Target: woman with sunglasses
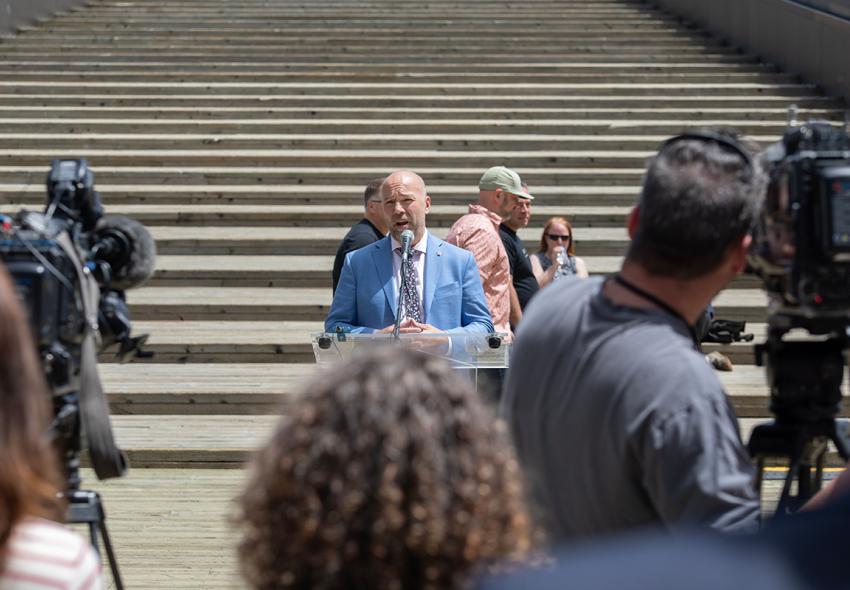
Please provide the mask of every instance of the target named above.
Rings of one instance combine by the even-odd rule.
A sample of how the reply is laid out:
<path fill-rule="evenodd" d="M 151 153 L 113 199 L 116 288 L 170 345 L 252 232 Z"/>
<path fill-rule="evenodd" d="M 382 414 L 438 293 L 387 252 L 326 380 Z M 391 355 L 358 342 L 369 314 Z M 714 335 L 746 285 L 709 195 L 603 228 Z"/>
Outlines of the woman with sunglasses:
<path fill-rule="evenodd" d="M 539 251 L 533 254 L 530 258 L 532 270 L 541 288 L 547 285 L 557 278 L 563 276 L 572 276 L 587 277 L 588 273 L 584 261 L 574 255 L 574 243 L 572 226 L 566 218 L 560 217 L 552 217 L 546 223 L 543 230 Z M 559 252 L 561 256 L 559 261 Z"/>

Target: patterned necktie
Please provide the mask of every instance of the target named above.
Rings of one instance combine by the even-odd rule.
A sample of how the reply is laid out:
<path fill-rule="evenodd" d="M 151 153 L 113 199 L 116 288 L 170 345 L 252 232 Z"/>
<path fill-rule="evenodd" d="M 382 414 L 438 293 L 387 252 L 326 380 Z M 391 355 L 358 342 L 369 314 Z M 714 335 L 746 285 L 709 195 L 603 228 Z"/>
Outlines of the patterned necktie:
<path fill-rule="evenodd" d="M 417 251 L 411 250 L 407 265 L 402 264 L 401 272 L 405 274 L 405 285 L 402 291 L 402 303 L 404 316 L 417 322 L 422 322 L 422 315 L 421 304 L 417 288 L 418 280 L 418 275 L 416 263 Z M 396 251 L 401 255 L 401 248 L 397 248 Z"/>

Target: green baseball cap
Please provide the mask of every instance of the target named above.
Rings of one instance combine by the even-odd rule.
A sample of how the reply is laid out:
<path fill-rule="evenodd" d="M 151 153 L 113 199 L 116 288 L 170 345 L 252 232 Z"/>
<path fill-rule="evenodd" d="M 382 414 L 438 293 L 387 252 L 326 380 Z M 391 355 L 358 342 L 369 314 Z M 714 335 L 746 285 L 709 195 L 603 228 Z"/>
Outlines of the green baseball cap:
<path fill-rule="evenodd" d="M 535 198 L 522 188 L 522 181 L 519 175 L 514 171 L 503 166 L 494 166 L 484 172 L 479 182 L 479 189 L 484 190 L 492 190 L 501 189 L 518 197 L 531 200 Z"/>

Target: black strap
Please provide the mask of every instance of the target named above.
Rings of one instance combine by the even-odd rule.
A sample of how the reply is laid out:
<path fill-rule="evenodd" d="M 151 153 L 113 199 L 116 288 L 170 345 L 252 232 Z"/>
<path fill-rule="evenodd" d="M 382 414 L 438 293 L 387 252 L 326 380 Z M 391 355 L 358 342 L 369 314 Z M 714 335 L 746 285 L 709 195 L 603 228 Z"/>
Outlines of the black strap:
<path fill-rule="evenodd" d="M 655 305 L 670 315 L 684 323 L 690 335 L 695 348 L 699 351 L 699 341 L 695 327 L 688 322 L 680 313 L 667 303 L 656 296 L 633 284 L 625 279 L 618 273 L 612 276 L 615 282 L 635 295 Z"/>

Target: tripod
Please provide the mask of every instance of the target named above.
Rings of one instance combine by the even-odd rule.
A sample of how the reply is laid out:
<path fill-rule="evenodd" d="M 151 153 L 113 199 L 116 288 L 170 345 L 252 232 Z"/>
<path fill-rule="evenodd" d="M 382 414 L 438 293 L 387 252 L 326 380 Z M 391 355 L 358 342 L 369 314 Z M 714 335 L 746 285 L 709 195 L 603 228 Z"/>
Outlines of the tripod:
<path fill-rule="evenodd" d="M 841 386 L 844 370 L 844 351 L 847 347 L 847 333 L 832 333 L 826 340 L 791 342 L 781 340 L 785 333 L 793 327 L 793 322 L 781 321 L 769 326 L 767 343 L 756 346 L 756 363 L 766 368 L 771 397 L 770 408 L 776 417 L 775 421 L 757 426 L 753 431 L 748 445 L 751 455 L 756 459 L 758 471 L 756 486 L 760 496 L 765 463 L 769 457 L 787 458 L 789 470 L 785 480 L 776 513 L 777 517 L 799 510 L 821 488 L 828 444 L 832 442 L 845 462 L 850 456 L 850 429 L 845 421 L 836 419 L 841 401 Z M 797 492 L 792 494 L 792 484 L 797 481 Z"/>
<path fill-rule="evenodd" d="M 116 557 L 110 539 L 106 525 L 103 504 L 98 493 L 93 491 L 76 489 L 67 491 L 64 496 L 68 502 L 68 511 L 67 522 L 71 524 L 87 524 L 88 526 L 92 545 L 99 554 L 98 531 L 102 538 L 112 576 L 117 590 L 123 590 L 123 585 Z"/>
<path fill-rule="evenodd" d="M 81 448 L 80 424 L 76 393 L 54 397 L 56 408 L 54 420 L 50 432 L 61 455 L 64 459 L 65 471 L 68 486 L 67 491 L 61 494 L 68 504 L 66 523 L 71 524 L 87 524 L 92 546 L 100 554 L 98 533 L 102 538 L 112 576 L 117 590 L 124 590 L 116 556 L 112 546 L 105 520 L 105 511 L 98 492 L 80 489 L 81 479 L 79 470 L 80 464 L 79 456 Z"/>

